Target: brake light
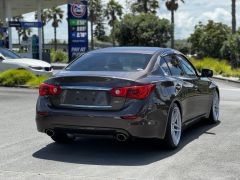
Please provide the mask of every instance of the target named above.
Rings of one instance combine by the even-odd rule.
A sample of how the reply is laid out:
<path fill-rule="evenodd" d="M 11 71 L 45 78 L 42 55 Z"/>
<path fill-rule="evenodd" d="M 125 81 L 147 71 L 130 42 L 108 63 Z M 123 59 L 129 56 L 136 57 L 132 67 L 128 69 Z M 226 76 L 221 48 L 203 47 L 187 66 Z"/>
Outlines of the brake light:
<path fill-rule="evenodd" d="M 144 99 L 149 96 L 151 92 L 155 89 L 156 85 L 152 84 L 148 84 L 150 85 L 137 86 L 125 87 L 117 88 L 113 88 L 111 91 L 111 95 L 115 97 L 123 97 L 135 99 Z"/>
<path fill-rule="evenodd" d="M 59 95 L 62 91 L 62 89 L 58 86 L 48 84 L 44 84 L 44 83 L 40 85 L 39 90 L 39 94 L 40 96 L 51 95 Z"/>
<path fill-rule="evenodd" d="M 138 115 L 135 115 L 131 116 L 121 116 L 122 119 L 129 120 L 134 120 L 140 117 L 136 116 Z"/>

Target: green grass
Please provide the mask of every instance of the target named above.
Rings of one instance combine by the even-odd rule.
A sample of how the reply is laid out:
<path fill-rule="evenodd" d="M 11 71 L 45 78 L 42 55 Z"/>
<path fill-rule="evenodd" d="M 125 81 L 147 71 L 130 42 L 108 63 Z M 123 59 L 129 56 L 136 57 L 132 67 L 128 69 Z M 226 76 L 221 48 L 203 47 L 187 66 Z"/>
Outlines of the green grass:
<path fill-rule="evenodd" d="M 0 85 L 3 86 L 13 87 L 16 86 L 27 85 L 33 87 L 37 87 L 44 81 L 49 77 L 45 76 L 37 76 L 30 72 L 25 70 L 20 70 L 13 69 L 5 71 L 1 73 L 0 74 Z"/>
<path fill-rule="evenodd" d="M 192 62 L 199 72 L 201 72 L 201 70 L 205 68 L 213 70 L 215 75 L 221 75 L 227 77 L 239 77 L 240 79 L 240 67 L 239 69 L 235 69 L 233 70 L 226 60 L 222 60 L 211 58 L 205 58 L 201 60 L 198 60 L 194 58 L 190 58 L 191 62 Z"/>

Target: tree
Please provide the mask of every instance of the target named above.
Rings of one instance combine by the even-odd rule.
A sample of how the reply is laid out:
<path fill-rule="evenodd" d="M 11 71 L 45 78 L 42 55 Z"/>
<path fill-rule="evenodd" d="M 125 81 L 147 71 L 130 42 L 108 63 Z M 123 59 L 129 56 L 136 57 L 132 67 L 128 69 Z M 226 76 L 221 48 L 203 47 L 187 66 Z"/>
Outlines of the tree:
<path fill-rule="evenodd" d="M 232 0 L 232 34 L 235 34 L 236 32 L 236 0 Z"/>
<path fill-rule="evenodd" d="M 204 57 L 209 56 L 207 57 L 221 58 L 221 55 L 220 50 L 223 46 L 223 42 L 227 40 L 228 36 L 231 32 L 231 30 L 227 25 L 220 23 L 216 23 L 212 21 L 209 21 L 208 24 L 204 25 L 200 22 L 195 28 L 195 29 L 194 33 L 190 35 L 189 41 L 191 44 L 192 53 L 197 53 L 200 57 Z"/>
<path fill-rule="evenodd" d="M 177 11 L 178 7 L 179 7 L 178 0 L 167 0 L 166 2 L 166 6 L 169 11 L 171 11 L 171 48 L 174 48 L 174 29 L 175 23 L 174 12 Z M 184 0 L 182 0 L 180 1 L 184 3 Z"/>
<path fill-rule="evenodd" d="M 91 29 L 91 49 L 94 49 L 94 25 L 96 24 L 98 28 L 99 31 L 99 28 L 101 28 L 102 28 L 101 23 L 102 23 L 103 19 L 102 15 L 103 17 L 102 10 L 103 12 L 102 4 L 101 0 L 90 0 L 89 3 L 89 17 Z M 101 31 L 103 29 L 100 29 Z M 104 29 L 104 26 L 103 28 Z"/>
<path fill-rule="evenodd" d="M 227 40 L 223 43 L 223 45 L 221 49 L 221 54 L 222 56 L 230 61 L 232 67 L 235 68 L 239 67 L 240 65 L 240 34 L 232 34 L 234 35 L 229 35 Z"/>
<path fill-rule="evenodd" d="M 118 24 L 116 32 L 117 38 L 120 45 L 125 46 L 150 46 L 165 47 L 167 42 L 170 40 L 170 30 L 171 28 L 169 20 L 165 19 L 161 19 L 155 15 L 150 13 L 149 14 L 141 13 L 143 14 L 135 15 L 137 16 L 128 14 L 124 16 L 123 20 L 119 23 Z"/>
<path fill-rule="evenodd" d="M 49 21 L 50 21 L 49 17 L 49 13 L 50 13 L 48 9 L 44 10 L 41 11 L 41 16 L 42 28 L 41 26 L 42 30 L 42 35 L 43 49 L 44 47 L 45 41 L 45 37 L 44 28 Z M 38 18 L 37 11 L 35 14 L 35 18 L 37 21 Z"/>
<path fill-rule="evenodd" d="M 103 20 L 101 17 L 97 23 L 97 25 L 96 25 L 94 34 L 98 40 L 102 41 L 106 40 L 104 23 L 103 24 Z"/>
<path fill-rule="evenodd" d="M 108 20 L 108 24 L 112 27 L 112 43 L 114 47 L 115 45 L 115 27 L 118 20 L 122 16 L 123 12 L 122 10 L 123 8 L 119 3 L 114 0 L 110 0 L 105 11 L 105 14 Z"/>
<path fill-rule="evenodd" d="M 135 0 L 137 1 L 133 3 L 131 8 L 132 8 L 133 13 L 151 13 L 156 14 L 157 12 L 158 7 L 159 9 L 159 4 L 158 0 Z"/>
<path fill-rule="evenodd" d="M 64 13 L 64 12 L 61 8 L 57 7 L 53 7 L 55 8 L 49 9 L 49 17 L 48 15 L 49 20 L 52 20 L 52 26 L 54 29 L 54 48 L 56 52 L 57 49 L 57 27 L 58 29 L 60 22 L 61 24 L 63 19 Z"/>
<path fill-rule="evenodd" d="M 1 18 L 0 20 L 0 27 L 3 27 L 4 23 Z"/>
<path fill-rule="evenodd" d="M 21 31 L 24 29 L 21 27 L 16 27 L 16 30 L 18 34 L 18 44 L 22 43 L 20 42 L 21 40 Z M 21 15 L 13 17 L 13 21 L 15 21 L 19 22 L 24 20 L 24 17 Z"/>

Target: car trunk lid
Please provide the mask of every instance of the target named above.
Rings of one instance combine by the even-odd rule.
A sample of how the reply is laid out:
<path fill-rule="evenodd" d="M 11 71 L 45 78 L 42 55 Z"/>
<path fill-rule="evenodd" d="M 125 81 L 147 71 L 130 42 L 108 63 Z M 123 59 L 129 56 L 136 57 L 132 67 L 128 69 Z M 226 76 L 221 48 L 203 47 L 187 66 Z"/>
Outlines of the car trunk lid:
<path fill-rule="evenodd" d="M 77 73 L 76 72 L 72 73 L 64 72 L 59 74 L 55 77 L 51 79 L 46 83 L 54 84 L 61 87 L 62 91 L 58 96 L 49 96 L 50 102 L 53 107 L 58 108 L 80 109 L 97 110 L 119 110 L 123 108 L 127 97 L 115 97 L 111 95 L 111 89 L 118 87 L 125 87 L 141 85 L 134 81 L 144 75 L 141 73 L 125 73 L 116 73 L 114 72 L 110 75 L 105 72 L 104 77 L 101 72 L 99 73 L 88 73 L 87 76 L 81 72 Z"/>

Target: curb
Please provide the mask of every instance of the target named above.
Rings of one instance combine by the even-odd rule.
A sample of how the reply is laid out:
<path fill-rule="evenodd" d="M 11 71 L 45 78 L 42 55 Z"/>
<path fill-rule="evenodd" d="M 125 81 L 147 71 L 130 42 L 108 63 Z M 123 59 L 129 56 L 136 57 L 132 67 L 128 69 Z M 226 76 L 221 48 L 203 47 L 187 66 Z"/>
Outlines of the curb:
<path fill-rule="evenodd" d="M 223 77 L 224 78 L 218 77 L 214 77 L 216 76 L 212 77 L 212 79 L 218 80 L 222 81 L 227 82 L 238 84 L 240 85 L 240 79 L 239 81 L 235 80 L 228 79 Z"/>
<path fill-rule="evenodd" d="M 0 87 L 7 88 L 13 88 L 26 89 L 39 89 L 39 87 L 33 86 L 22 85 L 16 86 L 4 86 L 0 85 Z"/>

